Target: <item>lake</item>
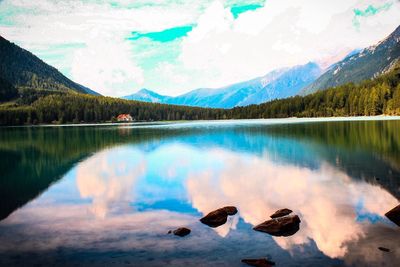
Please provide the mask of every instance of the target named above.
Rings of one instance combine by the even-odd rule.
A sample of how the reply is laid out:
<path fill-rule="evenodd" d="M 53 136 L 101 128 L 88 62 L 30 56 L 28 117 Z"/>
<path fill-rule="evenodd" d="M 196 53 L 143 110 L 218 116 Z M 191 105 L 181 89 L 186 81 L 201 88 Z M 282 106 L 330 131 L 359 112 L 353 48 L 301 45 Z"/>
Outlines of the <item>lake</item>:
<path fill-rule="evenodd" d="M 400 203 L 400 118 L 357 118 L 353 119 L 315 120 L 297 119 L 205 122 L 129 124 L 86 126 L 0 128 L 0 266 L 243 266 L 241 258 L 266 258 L 275 262 L 277 266 L 394 266 L 400 262 L 400 228 L 383 215 Z M 256 225 L 269 219 L 270 215 L 280 208 L 291 208 L 301 219 L 300 230 L 289 237 L 276 237 L 251 229 Z M 227 205 L 237 206 L 238 214 L 229 217 L 224 225 L 214 228 L 202 224 L 199 219 L 211 211 Z M 179 227 L 188 227 L 192 232 L 183 238 L 166 233 Z M 389 248 L 390 252 L 380 251 L 378 247 Z"/>

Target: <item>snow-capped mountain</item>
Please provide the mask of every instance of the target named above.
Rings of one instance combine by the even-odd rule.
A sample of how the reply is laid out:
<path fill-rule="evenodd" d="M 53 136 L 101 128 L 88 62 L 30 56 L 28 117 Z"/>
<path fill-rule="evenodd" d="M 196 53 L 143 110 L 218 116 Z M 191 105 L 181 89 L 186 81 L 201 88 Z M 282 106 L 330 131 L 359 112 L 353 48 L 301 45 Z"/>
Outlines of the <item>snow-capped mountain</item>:
<path fill-rule="evenodd" d="M 349 54 L 346 58 L 330 67 L 330 68 L 313 83 L 302 90 L 301 93 L 303 95 L 315 92 L 315 91 L 341 85 L 350 82 L 358 82 L 376 77 L 390 70 L 400 59 L 400 26 L 386 38 L 377 44 L 364 49 L 357 53 Z"/>
<path fill-rule="evenodd" d="M 164 102 L 167 98 L 170 98 L 168 96 L 164 96 L 156 93 L 150 90 L 144 88 L 139 91 L 131 95 L 125 96 L 121 98 L 129 100 L 134 100 L 148 102 L 156 103 L 160 103 Z"/>
<path fill-rule="evenodd" d="M 176 97 L 162 96 L 148 90 L 142 90 L 132 95 L 125 97 L 125 99 L 172 104 L 194 106 L 218 108 L 230 108 L 238 106 L 243 106 L 261 103 L 276 99 L 293 96 L 299 93 L 299 91 L 317 79 L 321 73 L 321 70 L 317 64 L 311 63 L 290 68 L 286 68 L 273 71 L 264 76 L 243 82 L 216 89 L 204 88 L 197 89 Z"/>

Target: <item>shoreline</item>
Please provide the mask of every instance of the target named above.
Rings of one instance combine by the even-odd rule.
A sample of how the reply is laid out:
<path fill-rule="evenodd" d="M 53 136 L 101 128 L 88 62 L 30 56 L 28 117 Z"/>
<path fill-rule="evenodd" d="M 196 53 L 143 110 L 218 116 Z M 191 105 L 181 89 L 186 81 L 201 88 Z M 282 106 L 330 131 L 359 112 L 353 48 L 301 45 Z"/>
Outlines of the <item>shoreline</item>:
<path fill-rule="evenodd" d="M 338 117 L 297 117 L 279 118 L 245 119 L 212 120 L 185 120 L 163 121 L 152 121 L 130 122 L 115 122 L 93 123 L 84 123 L 72 124 L 73 123 L 62 124 L 19 125 L 6 125 L 0 126 L 0 128 L 22 128 L 27 127 L 31 128 L 40 127 L 85 127 L 108 126 L 129 126 L 133 127 L 148 126 L 181 125 L 190 124 L 188 125 L 201 124 L 223 124 L 227 125 L 232 124 L 263 124 L 267 125 L 278 124 L 303 123 L 316 122 L 324 122 L 347 121 L 381 121 L 400 120 L 400 116 L 384 115 L 379 115 L 375 116 L 360 116 Z"/>

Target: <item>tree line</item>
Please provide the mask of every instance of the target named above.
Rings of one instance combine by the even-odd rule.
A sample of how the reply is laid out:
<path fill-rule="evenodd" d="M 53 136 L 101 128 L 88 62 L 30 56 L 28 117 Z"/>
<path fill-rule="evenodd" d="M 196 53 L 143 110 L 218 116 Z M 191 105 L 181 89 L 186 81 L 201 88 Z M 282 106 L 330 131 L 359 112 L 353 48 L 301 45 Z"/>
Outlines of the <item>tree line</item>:
<path fill-rule="evenodd" d="M 390 115 L 400 115 L 400 66 L 396 66 L 392 71 L 373 80 L 368 80 L 358 84 L 350 83 L 337 87 L 324 90 L 305 96 L 296 96 L 284 99 L 276 100 L 258 105 L 252 105 L 244 107 L 237 107 L 230 109 L 215 109 L 141 102 L 101 96 L 97 96 L 67 92 L 59 92 L 39 90 L 20 90 L 19 97 L 13 104 L 0 105 L 0 125 L 16 125 L 50 123 L 92 123 L 112 121 L 117 116 L 122 113 L 129 113 L 135 121 L 189 120 L 247 119 L 263 118 L 307 117 L 354 116 L 377 115 L 385 114 Z"/>
<path fill-rule="evenodd" d="M 220 109 L 203 108 L 160 104 L 126 100 L 116 98 L 90 95 L 75 93 L 63 93 L 61 94 L 50 94 L 39 98 L 30 105 L 20 105 L 8 106 L 4 108 L 0 108 L 0 123 L 3 125 L 18 125 L 29 124 L 52 123 L 93 123 L 113 121 L 119 114 L 126 113 L 131 115 L 135 121 L 151 121 L 174 120 L 198 120 L 203 119 L 210 120 L 223 118 L 224 110 Z"/>

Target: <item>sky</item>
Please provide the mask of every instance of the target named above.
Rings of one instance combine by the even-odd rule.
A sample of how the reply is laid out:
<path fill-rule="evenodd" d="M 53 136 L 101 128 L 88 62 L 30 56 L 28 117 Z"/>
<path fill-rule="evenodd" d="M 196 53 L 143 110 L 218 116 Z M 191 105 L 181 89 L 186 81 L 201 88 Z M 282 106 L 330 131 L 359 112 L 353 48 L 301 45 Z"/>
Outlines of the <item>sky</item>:
<path fill-rule="evenodd" d="M 261 76 L 275 69 L 304 64 L 312 61 L 326 67 L 340 59 L 353 50 L 373 45 L 391 33 L 400 23 L 400 0 L 394 0 L 203 0 L 34 0 L 0 0 L 0 35 L 33 53 L 71 79 L 104 95 L 115 96 L 129 95 L 144 87 L 165 95 L 178 95 L 197 88 L 216 88 Z"/>

